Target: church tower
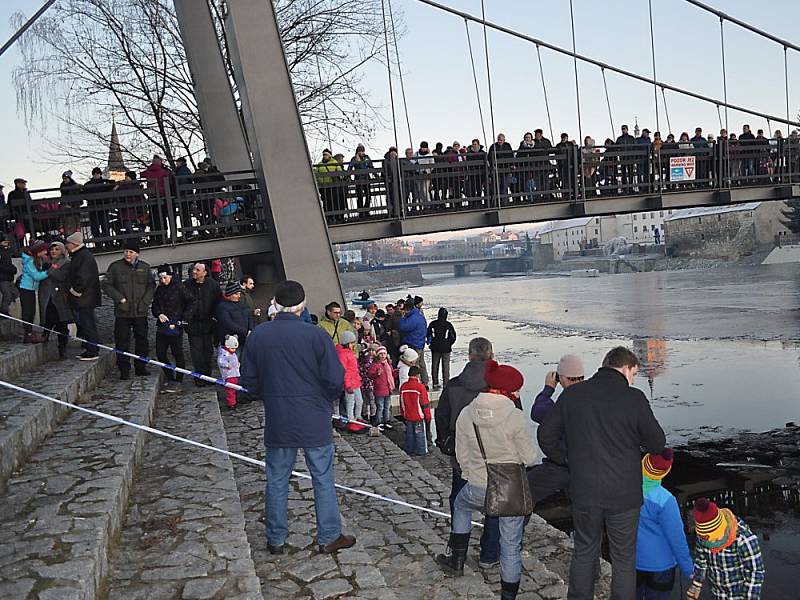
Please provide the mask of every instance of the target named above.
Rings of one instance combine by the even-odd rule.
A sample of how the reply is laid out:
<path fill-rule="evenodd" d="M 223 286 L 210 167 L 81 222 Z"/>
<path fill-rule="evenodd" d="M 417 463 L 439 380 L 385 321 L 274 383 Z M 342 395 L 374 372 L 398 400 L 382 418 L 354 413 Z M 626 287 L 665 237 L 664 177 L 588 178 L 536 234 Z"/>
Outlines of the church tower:
<path fill-rule="evenodd" d="M 112 128 L 109 148 L 108 163 L 104 175 L 108 179 L 119 181 L 123 180 L 127 170 L 123 160 L 122 153 L 115 122 L 112 118 Z"/>

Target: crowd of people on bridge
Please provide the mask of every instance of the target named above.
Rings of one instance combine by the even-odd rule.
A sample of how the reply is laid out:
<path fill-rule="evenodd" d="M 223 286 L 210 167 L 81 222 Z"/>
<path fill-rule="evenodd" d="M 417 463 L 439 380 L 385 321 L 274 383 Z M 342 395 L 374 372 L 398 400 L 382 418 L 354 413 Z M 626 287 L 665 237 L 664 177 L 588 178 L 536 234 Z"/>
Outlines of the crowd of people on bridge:
<path fill-rule="evenodd" d="M 455 141 L 448 146 L 438 141 L 432 149 L 427 141 L 422 141 L 417 149 L 409 147 L 401 155 L 393 145 L 384 155 L 382 163 L 374 163 L 360 143 L 349 162 L 344 162 L 344 156 L 324 149 L 320 162 L 314 167 L 328 221 L 333 224 L 358 219 L 473 207 L 494 198 L 501 204 L 548 201 L 575 198 L 580 188 L 588 195 L 652 193 L 659 184 L 665 190 L 761 183 L 765 185 L 789 175 L 791 181 L 800 180 L 800 132 L 794 129 L 786 139 L 778 129 L 770 139 L 761 128 L 754 134 L 746 123 L 738 136 L 722 128 L 717 136 L 704 133 L 701 127 L 695 128 L 693 137 L 687 132 L 663 136 L 644 127 L 636 137 L 622 124 L 620 135 L 598 144 L 589 134 L 579 144 L 564 132 L 554 145 L 541 129 L 525 133 L 515 150 L 502 132 L 486 150 L 477 137 L 467 146 Z M 669 157 L 694 156 L 697 168 L 690 181 L 675 182 L 671 176 Z"/>
<path fill-rule="evenodd" d="M 75 180 L 73 170 L 64 170 L 59 186 L 38 191 L 32 196 L 25 177 L 14 178 L 14 189 L 6 193 L 0 184 L 0 228 L 11 238 L 13 246 L 19 250 L 35 238 L 48 242 L 64 238 L 80 230 L 96 249 L 120 248 L 126 239 L 134 239 L 151 244 L 163 243 L 167 237 L 201 238 L 223 235 L 243 219 L 254 218 L 254 196 L 250 186 L 235 182 L 226 182 L 226 178 L 208 157 L 197 163 L 193 172 L 184 156 L 176 158 L 172 170 L 157 153 L 141 171 L 127 170 L 120 181 L 105 178 L 101 167 L 94 167 L 88 180 L 81 184 Z"/>

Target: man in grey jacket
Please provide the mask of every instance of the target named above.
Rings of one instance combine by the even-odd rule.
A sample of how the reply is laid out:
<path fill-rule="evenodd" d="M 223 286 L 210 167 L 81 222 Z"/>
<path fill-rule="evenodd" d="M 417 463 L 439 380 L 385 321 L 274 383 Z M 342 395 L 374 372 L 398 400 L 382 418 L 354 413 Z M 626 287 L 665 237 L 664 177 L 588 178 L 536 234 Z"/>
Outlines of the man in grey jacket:
<path fill-rule="evenodd" d="M 149 264 L 139 259 L 140 248 L 137 239 L 128 239 L 124 246 L 124 257 L 109 266 L 102 284 L 103 291 L 114 301 L 115 311 L 114 339 L 116 348 L 127 352 L 130 347 L 132 329 L 135 341 L 135 353 L 140 356 L 148 356 L 148 315 L 155 291 L 155 284 Z M 121 380 L 130 379 L 130 358 L 117 354 L 117 363 Z M 148 375 L 145 363 L 135 360 L 135 375 Z"/>
<path fill-rule="evenodd" d="M 484 375 L 486 362 L 493 358 L 493 349 L 490 341 L 482 337 L 472 338 L 469 344 L 469 361 L 460 375 L 450 380 L 442 391 L 434 415 L 437 433 L 436 444 L 442 452 L 451 456 L 452 474 L 451 492 L 449 498 L 451 513 L 453 513 L 455 498 L 467 482 L 462 476 L 461 469 L 455 457 L 456 422 L 462 410 L 467 406 L 482 392 L 486 390 Z M 486 517 L 480 543 L 479 567 L 489 568 L 499 564 L 500 554 L 500 542 L 499 521 L 498 517 Z"/>

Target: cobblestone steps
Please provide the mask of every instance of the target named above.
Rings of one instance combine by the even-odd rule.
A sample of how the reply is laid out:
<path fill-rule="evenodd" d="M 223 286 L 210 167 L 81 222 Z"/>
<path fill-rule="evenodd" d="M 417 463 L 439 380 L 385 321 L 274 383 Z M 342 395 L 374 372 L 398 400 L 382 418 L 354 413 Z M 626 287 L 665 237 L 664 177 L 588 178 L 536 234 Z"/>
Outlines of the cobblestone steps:
<path fill-rule="evenodd" d="M 47 356 L 52 358 L 52 348 L 52 344 L 30 344 L 16 343 L 9 341 L 2 341 L 0 344 L 0 379 L 7 380 L 15 375 L 29 371 L 43 362 Z"/>
<path fill-rule="evenodd" d="M 451 475 L 448 462 L 446 476 L 431 474 L 425 467 L 426 457 L 410 457 L 387 436 L 373 437 L 362 435 L 348 435 L 346 440 L 374 470 L 378 472 L 397 495 L 410 502 L 425 507 L 449 513 L 449 483 Z M 519 597 L 523 600 L 559 600 L 566 597 L 565 574 L 550 569 L 552 562 L 550 553 L 555 540 L 563 541 L 571 548 L 568 536 L 547 524 L 541 517 L 533 515 L 523 538 L 523 573 Z M 450 530 L 450 520 L 427 513 L 420 513 L 423 519 L 440 536 L 440 540 L 446 540 Z M 481 530 L 474 527 L 468 562 L 477 569 L 478 542 Z M 499 567 L 480 571 L 487 583 L 499 589 Z M 390 435 L 402 439 L 404 424 L 397 424 Z M 433 449 L 430 456 L 439 451 Z"/>
<path fill-rule="evenodd" d="M 113 600 L 225 599 L 230 600 L 263 600 L 245 531 L 245 523 L 231 462 L 227 456 L 199 449 L 160 437 L 149 436 L 146 441 L 121 535 L 111 554 L 108 599 Z M 153 427 L 224 449 L 227 443 L 214 389 L 194 387 L 190 381 L 185 383 L 179 393 L 159 396 Z"/>
<path fill-rule="evenodd" d="M 358 542 L 354 548 L 330 556 L 315 554 L 315 522 L 312 486 L 310 480 L 292 478 L 289 492 L 290 534 L 287 543 L 290 549 L 286 555 L 272 556 L 267 553 L 263 522 L 264 478 L 262 471 L 235 461 L 234 468 L 245 515 L 247 531 L 264 598 L 313 598 L 317 600 L 340 597 L 391 600 L 466 598 L 497 598 L 498 591 L 487 585 L 482 576 L 468 565 L 463 578 L 446 578 L 434 563 L 433 555 L 444 548 L 444 539 L 414 510 L 349 493 L 339 493 L 340 508 L 343 515 L 345 532 L 356 534 Z M 263 460 L 263 409 L 259 401 L 239 407 L 236 412 L 224 416 L 230 449 Z M 336 434 L 336 478 L 338 483 L 396 497 L 396 493 L 343 438 Z M 300 457 L 296 469 L 305 472 L 305 464 Z"/>
<path fill-rule="evenodd" d="M 8 479 L 6 493 L 0 497 L 0 597 L 30 600 L 86 600 L 95 598 L 108 570 L 107 553 L 109 543 L 119 531 L 131 486 L 135 464 L 142 451 L 145 436 L 143 432 L 75 411 L 43 442 L 25 464 Z M 91 407 L 140 423 L 150 424 L 161 373 L 124 382 L 107 379 L 98 384 L 91 398 Z M 75 394 L 93 387 L 110 360 L 82 364 L 75 360 L 48 365 L 48 376 L 36 384 L 37 390 L 60 396 L 58 387 L 68 386 Z M 25 403 L 16 398 L 16 409 L 30 417 L 34 406 L 49 405 L 46 401 L 27 398 Z M 11 408 L 5 398 L 2 407 Z"/>
<path fill-rule="evenodd" d="M 4 390 L 0 396 L 0 492 L 9 477 L 53 430 L 71 410 L 51 402 L 37 399 L 25 393 Z M 82 362 L 71 357 L 61 361 L 55 360 L 50 347 L 50 361 L 38 368 L 8 377 L 5 381 L 72 403 L 81 402 L 85 397 L 106 375 L 113 364 L 113 354 L 103 354 L 99 360 Z"/>

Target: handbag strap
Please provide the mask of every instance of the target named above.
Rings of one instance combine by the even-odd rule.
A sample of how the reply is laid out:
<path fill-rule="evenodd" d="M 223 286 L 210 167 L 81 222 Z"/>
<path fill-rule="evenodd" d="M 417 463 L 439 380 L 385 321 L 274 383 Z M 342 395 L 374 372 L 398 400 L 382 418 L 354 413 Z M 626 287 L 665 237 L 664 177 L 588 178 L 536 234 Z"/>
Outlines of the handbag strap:
<path fill-rule="evenodd" d="M 486 456 L 484 448 L 478 426 L 473 422 L 473 426 L 476 436 L 479 448 L 484 461 L 486 463 Z"/>

